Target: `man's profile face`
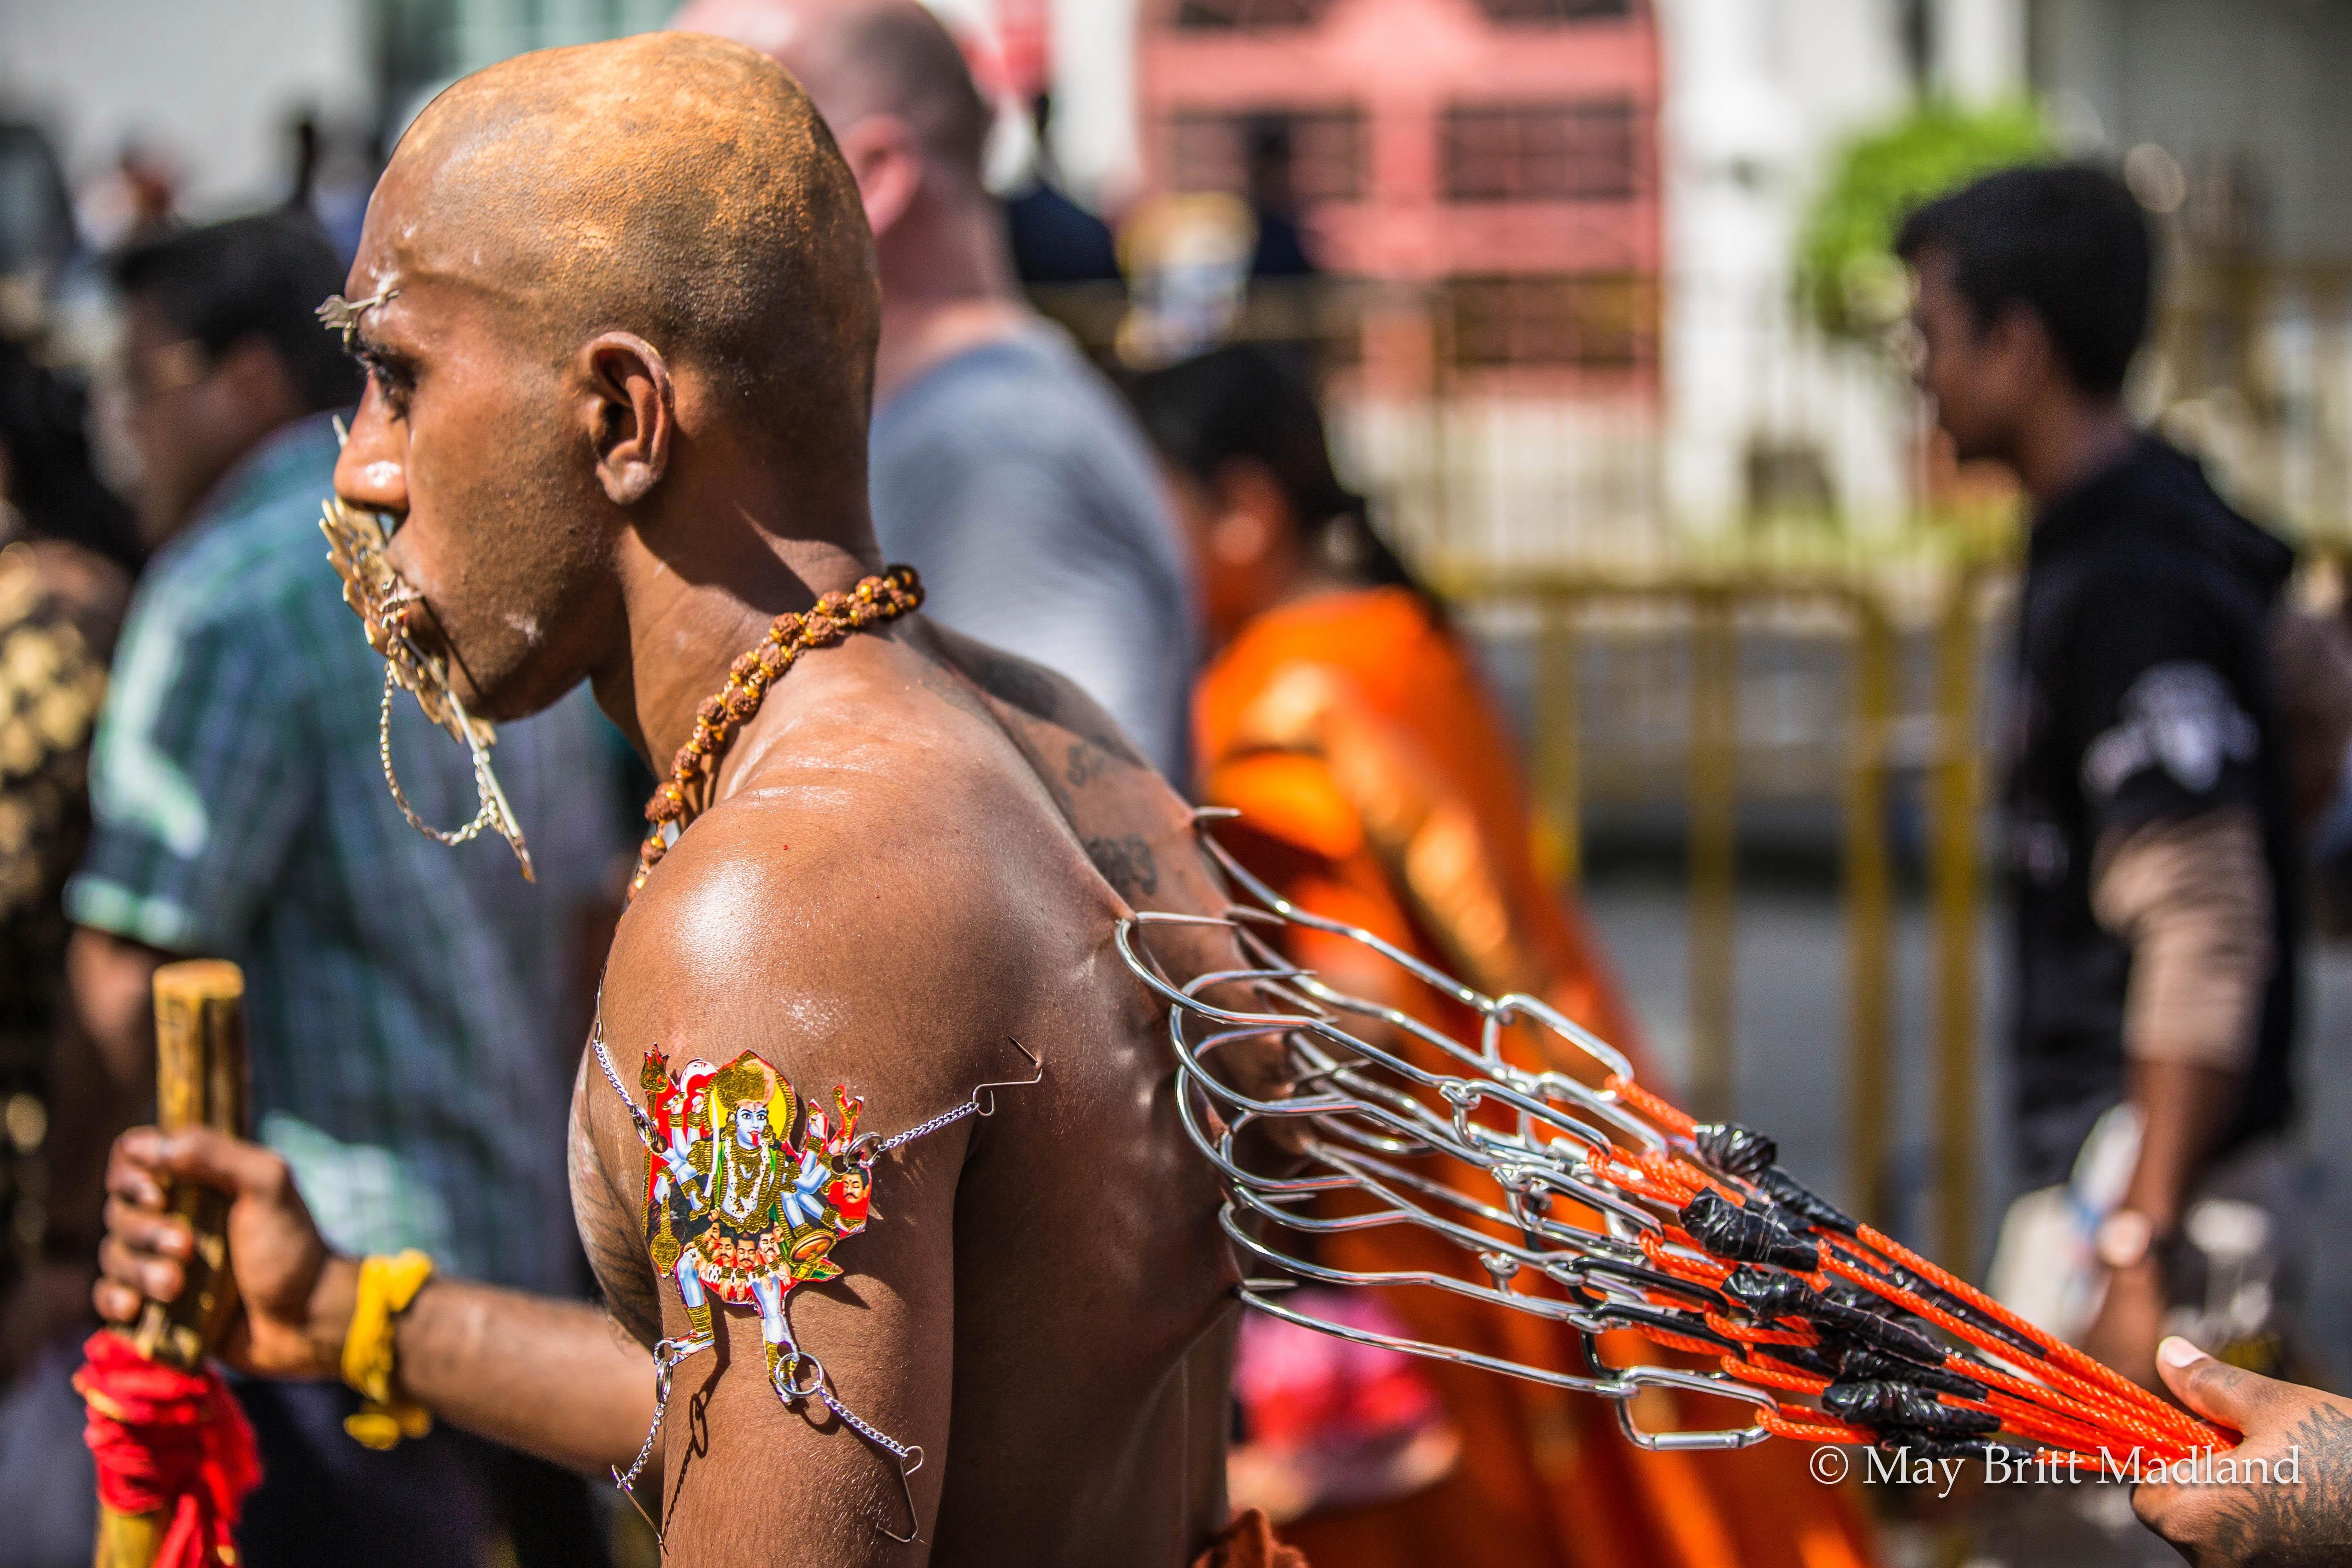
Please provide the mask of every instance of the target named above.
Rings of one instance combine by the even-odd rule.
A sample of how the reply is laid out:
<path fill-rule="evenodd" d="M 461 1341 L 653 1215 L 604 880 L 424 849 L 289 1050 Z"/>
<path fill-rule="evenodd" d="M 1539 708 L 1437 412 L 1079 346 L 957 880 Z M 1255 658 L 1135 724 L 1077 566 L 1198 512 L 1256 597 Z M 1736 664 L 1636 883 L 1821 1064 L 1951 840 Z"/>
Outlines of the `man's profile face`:
<path fill-rule="evenodd" d="M 360 313 L 352 341 L 369 380 L 335 476 L 337 491 L 347 503 L 383 512 L 394 528 L 388 552 L 395 570 L 424 596 L 427 613 L 411 618 L 412 632 L 429 651 L 444 655 L 458 695 L 479 715 L 506 720 L 545 708 L 591 671 L 599 637 L 613 633 L 613 617 L 583 613 L 603 555 L 600 501 L 584 441 L 566 441 L 577 408 L 566 391 L 567 356 L 531 335 L 542 324 L 530 299 L 500 289 L 494 267 L 472 265 L 499 237 L 485 235 L 468 252 L 450 244 L 433 218 L 426 183 L 395 166 L 378 187 L 345 289 L 348 300 L 383 300 Z"/>
<path fill-rule="evenodd" d="M 1954 262 L 1948 253 L 1931 247 L 1918 258 L 1912 322 L 1918 338 L 1917 385 L 1932 401 L 1938 424 L 1952 440 L 1958 461 L 2005 458 L 2026 391 L 2016 331 L 2001 330 L 2004 323 L 1982 323 L 1954 281 Z"/>
<path fill-rule="evenodd" d="M 133 299 L 126 311 L 120 362 L 126 430 L 141 460 L 139 500 L 142 536 L 152 545 L 176 532 L 218 479 L 281 421 L 293 416 L 274 356 L 258 340 L 234 346 L 227 355 L 215 357 L 174 326 L 152 302 Z"/>

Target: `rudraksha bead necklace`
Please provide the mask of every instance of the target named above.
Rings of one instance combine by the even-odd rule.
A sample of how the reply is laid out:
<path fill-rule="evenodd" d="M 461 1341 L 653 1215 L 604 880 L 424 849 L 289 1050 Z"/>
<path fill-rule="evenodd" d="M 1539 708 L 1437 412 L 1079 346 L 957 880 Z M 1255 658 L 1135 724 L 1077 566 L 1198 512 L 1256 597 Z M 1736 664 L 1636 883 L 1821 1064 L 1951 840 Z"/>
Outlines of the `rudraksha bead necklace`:
<path fill-rule="evenodd" d="M 629 890 L 633 897 L 688 822 L 708 806 L 720 756 L 742 723 L 757 711 L 767 689 L 807 651 L 839 644 L 853 633 L 883 624 L 920 607 L 924 594 L 913 567 L 895 564 L 879 575 L 866 576 L 849 591 L 827 592 L 808 611 L 777 616 L 760 644 L 733 661 L 726 686 L 698 707 L 694 731 L 677 754 L 669 780 L 656 791 L 644 810 L 650 826 Z"/>

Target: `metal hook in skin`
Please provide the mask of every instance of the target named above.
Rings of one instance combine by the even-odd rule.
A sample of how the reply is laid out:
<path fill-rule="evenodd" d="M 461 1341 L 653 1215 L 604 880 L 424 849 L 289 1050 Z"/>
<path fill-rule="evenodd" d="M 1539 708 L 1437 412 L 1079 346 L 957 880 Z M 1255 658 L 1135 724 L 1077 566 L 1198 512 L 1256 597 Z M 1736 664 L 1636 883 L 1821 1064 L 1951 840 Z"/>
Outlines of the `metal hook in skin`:
<path fill-rule="evenodd" d="M 1252 1308 L 1338 1337 L 1600 1395 L 1624 1406 L 1645 1386 L 1715 1395 L 1772 1413 L 1780 1397 L 1723 1373 L 1602 1364 L 1589 1377 L 1485 1354 L 1464 1346 L 1371 1333 L 1271 1297 L 1269 1289 L 1307 1280 L 1332 1288 L 1410 1286 L 1492 1301 L 1594 1336 L 1605 1328 L 1643 1328 L 1735 1348 L 1706 1321 L 1720 1297 L 1654 1267 L 1639 1243 L 1663 1235 L 1674 1205 L 1595 1179 L 1592 1161 L 1619 1144 L 1654 1154 L 1668 1141 L 1611 1090 L 1594 1090 L 1564 1070 L 1528 1071 L 1504 1057 L 1501 1032 L 1516 1023 L 1536 1024 L 1604 1069 L 1631 1079 L 1625 1057 L 1533 995 L 1485 996 L 1370 931 L 1318 916 L 1290 902 L 1225 853 L 1205 829 L 1232 812 L 1205 807 L 1194 816 L 1208 854 L 1234 894 L 1218 916 L 1137 910 L 1118 926 L 1113 943 L 1132 975 L 1166 1007 L 1182 1130 L 1227 1186 L 1219 1225 L 1240 1257 L 1270 1266 L 1288 1279 L 1249 1279 L 1238 1293 Z M 1400 1008 L 1344 992 L 1281 955 L 1272 933 L 1301 927 L 1349 942 L 1475 1015 L 1475 1039 L 1462 1039 Z M 1482 1267 L 1467 1279 L 1440 1268 L 1355 1272 L 1321 1264 L 1299 1238 L 1402 1224 L 1454 1244 Z M 1244 965 L 1177 981 L 1161 970 L 1142 938 L 1152 925 L 1223 926 L 1235 934 Z M 1287 1055 L 1288 1094 L 1262 1100 L 1218 1073 L 1223 1047 L 1269 1037 Z M 1250 1169 L 1236 1155 L 1243 1128 L 1262 1119 L 1284 1119 L 1307 1131 L 1303 1172 L 1273 1174 Z M 1628 1432 L 1644 1448 L 1742 1448 L 1770 1435 L 1761 1424 L 1703 1432 Z M 1332 1217 L 1305 1206 L 1318 1193 L 1349 1190 L 1373 1201 L 1370 1209 Z M 1415 1163 L 1434 1158 L 1469 1168 L 1495 1189 L 1454 1188 Z M 1207 993 L 1227 984 L 1255 994 L 1255 1003 L 1210 1001 Z M 1563 1296 L 1513 1288 L 1520 1276 L 1546 1278 Z M 1599 1217 L 1576 1221 L 1552 1211 L 1557 1199 Z M 1402 1054 L 1406 1041 L 1435 1058 L 1436 1068 Z"/>
<path fill-rule="evenodd" d="M 810 1397 L 815 1397 L 845 1425 L 892 1457 L 900 1479 L 910 1522 L 909 1532 L 904 1536 L 879 1525 L 882 1533 L 899 1544 L 913 1543 L 919 1539 L 920 1519 L 911 1489 L 911 1475 L 921 1467 L 926 1456 L 920 1444 L 900 1444 L 851 1412 L 832 1390 L 828 1374 L 815 1356 L 801 1348 L 790 1324 L 791 1297 L 785 1297 L 782 1347 L 787 1356 L 777 1367 L 773 1381 L 775 1390 L 788 1408 L 796 1409 Z"/>
<path fill-rule="evenodd" d="M 1042 1080 L 1044 1070 L 1041 1059 L 1024 1047 L 1014 1037 L 1008 1036 L 1007 1040 L 1034 1068 L 1031 1079 L 1021 1080 L 1003 1080 L 983 1083 L 975 1087 L 969 1101 L 977 1115 L 984 1118 L 993 1116 L 995 1106 L 992 1090 L 1003 1087 L 1030 1087 Z"/>
<path fill-rule="evenodd" d="M 919 1515 L 911 1488 L 911 1475 L 920 1468 L 925 1458 L 924 1449 L 919 1445 L 908 1445 L 906 1453 L 912 1456 L 912 1463 L 908 1463 L 905 1455 L 900 1457 L 898 1473 L 910 1522 L 909 1533 L 901 1536 L 883 1526 L 881 1532 L 895 1542 L 912 1544 L 919 1540 Z"/>

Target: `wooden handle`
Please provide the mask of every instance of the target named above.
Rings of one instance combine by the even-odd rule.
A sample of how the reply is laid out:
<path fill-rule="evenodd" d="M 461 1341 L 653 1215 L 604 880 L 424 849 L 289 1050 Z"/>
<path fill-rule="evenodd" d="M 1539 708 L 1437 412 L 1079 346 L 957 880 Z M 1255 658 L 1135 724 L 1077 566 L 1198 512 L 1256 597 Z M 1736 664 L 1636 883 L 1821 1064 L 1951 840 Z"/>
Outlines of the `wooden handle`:
<path fill-rule="evenodd" d="M 242 973 L 236 964 L 221 961 L 192 960 L 162 966 L 153 977 L 157 1053 L 157 1124 L 167 1132 L 202 1126 L 241 1137 L 247 1131 L 248 1090 Z M 236 1308 L 233 1279 L 226 1268 L 226 1232 L 229 1196 L 213 1188 L 175 1183 L 169 1207 L 190 1224 L 195 1244 L 185 1285 L 175 1302 L 146 1304 L 132 1334 L 142 1355 L 192 1371 L 218 1342 Z"/>
<path fill-rule="evenodd" d="M 163 965 L 153 982 L 157 1054 L 157 1125 L 168 1131 L 204 1126 L 241 1137 L 247 1133 L 249 1106 L 243 975 L 237 965 L 223 961 L 192 960 Z M 167 1205 L 189 1224 L 195 1244 L 182 1293 L 173 1303 L 147 1302 L 129 1336 L 143 1355 L 192 1372 L 226 1333 L 236 1307 L 233 1278 L 226 1266 L 226 1223 L 231 1198 L 225 1193 L 190 1184 L 173 1184 Z M 94 1568 L 151 1568 L 169 1520 L 164 1514 L 124 1515 L 100 1506 Z"/>

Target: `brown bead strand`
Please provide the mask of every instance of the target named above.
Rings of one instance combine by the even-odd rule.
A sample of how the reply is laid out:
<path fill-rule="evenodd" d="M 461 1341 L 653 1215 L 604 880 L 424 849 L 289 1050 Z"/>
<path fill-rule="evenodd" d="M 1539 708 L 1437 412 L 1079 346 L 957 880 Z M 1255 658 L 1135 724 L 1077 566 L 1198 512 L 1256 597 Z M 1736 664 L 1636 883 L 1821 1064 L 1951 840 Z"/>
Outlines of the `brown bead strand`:
<path fill-rule="evenodd" d="M 808 651 L 838 644 L 853 634 L 887 622 L 920 607 L 924 594 L 913 567 L 895 564 L 881 575 L 865 577 L 851 590 L 828 592 L 809 611 L 778 616 L 759 645 L 733 661 L 726 686 L 698 707 L 693 733 L 677 753 L 670 779 L 656 790 L 644 809 L 650 826 L 629 891 L 633 897 L 688 822 L 707 807 L 721 754 L 740 726 L 757 711 L 768 688 Z"/>

